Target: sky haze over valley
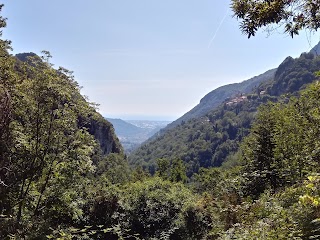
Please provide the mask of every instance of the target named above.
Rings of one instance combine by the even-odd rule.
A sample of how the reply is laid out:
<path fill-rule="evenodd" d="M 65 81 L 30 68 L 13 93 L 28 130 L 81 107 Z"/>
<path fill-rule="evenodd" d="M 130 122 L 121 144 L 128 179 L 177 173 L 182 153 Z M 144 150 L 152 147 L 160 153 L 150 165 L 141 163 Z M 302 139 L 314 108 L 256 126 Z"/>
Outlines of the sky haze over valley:
<path fill-rule="evenodd" d="M 76 79 L 83 88 L 82 93 L 88 97 L 90 101 L 100 104 L 99 111 L 106 117 L 128 119 L 174 120 L 195 106 L 205 94 L 220 86 L 230 83 L 243 81 L 277 66 L 288 56 L 298 57 L 301 52 L 308 51 L 319 41 L 319 34 L 304 32 L 293 40 L 280 29 L 269 37 L 266 32 L 260 31 L 257 36 L 248 40 L 239 29 L 239 23 L 232 15 L 229 1 L 191 0 L 134 0 L 107 0 L 85 1 L 81 0 L 55 1 L 32 0 L 28 1 L 4 0 L 3 14 L 7 19 L 8 28 L 4 30 L 4 37 L 12 41 L 13 53 L 32 52 L 39 54 L 43 50 L 49 50 L 53 57 L 52 62 L 56 67 L 61 66 L 73 71 Z"/>

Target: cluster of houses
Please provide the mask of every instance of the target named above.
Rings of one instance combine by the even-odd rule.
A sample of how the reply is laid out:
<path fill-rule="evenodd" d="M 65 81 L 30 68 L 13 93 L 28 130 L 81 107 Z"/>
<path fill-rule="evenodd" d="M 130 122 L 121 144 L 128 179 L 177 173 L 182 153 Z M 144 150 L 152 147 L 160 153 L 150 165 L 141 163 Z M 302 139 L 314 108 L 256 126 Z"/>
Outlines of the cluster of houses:
<path fill-rule="evenodd" d="M 246 96 L 242 93 L 241 94 L 237 94 L 235 97 L 231 98 L 228 98 L 224 101 L 226 101 L 226 105 L 230 106 L 231 105 L 235 104 L 248 100 L 248 97 Z M 258 93 L 259 96 L 267 94 L 265 93 L 267 92 L 263 90 L 259 92 Z"/>
<path fill-rule="evenodd" d="M 229 106 L 230 105 L 236 104 L 247 100 L 247 96 L 243 96 L 242 94 L 239 96 L 237 96 L 231 99 L 227 99 L 228 102 L 225 104 Z"/>

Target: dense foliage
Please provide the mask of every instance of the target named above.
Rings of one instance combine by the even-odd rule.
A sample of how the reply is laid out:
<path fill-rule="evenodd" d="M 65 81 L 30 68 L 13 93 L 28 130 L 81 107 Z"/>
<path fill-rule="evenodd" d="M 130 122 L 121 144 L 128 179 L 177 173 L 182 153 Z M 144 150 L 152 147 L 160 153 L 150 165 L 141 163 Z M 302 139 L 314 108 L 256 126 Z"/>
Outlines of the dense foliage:
<path fill-rule="evenodd" d="M 311 31 L 318 30 L 320 26 L 319 7 L 319 1 L 311 0 L 263 0 L 259 1 L 253 0 L 232 0 L 232 8 L 236 17 L 241 20 L 240 28 L 242 32 L 248 36 L 248 38 L 255 35 L 259 28 L 270 27 L 269 30 L 273 30 L 272 27 L 284 26 L 284 31 L 292 36 L 297 35 L 303 29 L 308 29 Z"/>
<path fill-rule="evenodd" d="M 320 84 L 317 82 L 306 89 L 299 98 L 292 98 L 288 104 L 270 104 L 261 108 L 256 121 L 253 126 L 250 134 L 245 140 L 242 146 L 243 160 L 241 169 L 239 173 L 241 177 L 241 192 L 247 199 L 244 206 L 249 209 L 247 213 L 243 213 L 238 224 L 225 235 L 231 235 L 236 238 L 251 239 L 317 239 L 319 235 L 319 166 L 319 108 Z M 255 199 L 248 204 L 248 199 Z"/>
<path fill-rule="evenodd" d="M 83 188 L 91 182 L 91 177 L 103 160 L 105 155 L 112 153 L 122 155 L 122 150 L 118 140 L 115 136 L 112 125 L 96 112 L 95 108 L 81 96 L 79 87 L 73 77 L 71 72 L 61 67 L 55 69 L 49 61 L 51 56 L 45 50 L 42 57 L 32 54 L 21 54 L 16 57 L 9 55 L 10 41 L 0 40 L 0 100 L 1 104 L 0 113 L 0 150 L 0 211 L 1 215 L 0 228 L 0 236 L 1 240 L 7 236 L 34 237 L 41 234 L 45 234 L 49 229 L 80 220 L 83 214 L 81 208 L 84 204 L 83 200 L 85 192 Z M 6 22 L 1 18 L 2 28 Z"/>
<path fill-rule="evenodd" d="M 314 81 L 316 77 L 314 73 L 320 69 L 320 58 L 315 56 L 313 53 L 303 53 L 299 58 L 295 59 L 288 57 L 280 64 L 276 73 L 273 81 L 269 83 L 269 85 L 265 86 L 266 91 L 271 95 L 275 95 L 278 96 L 282 94 L 293 93 L 298 91 L 304 88 L 308 84 Z"/>
<path fill-rule="evenodd" d="M 248 134 L 249 127 L 261 99 L 254 101 L 241 103 L 234 106 L 230 106 L 224 105 L 220 107 L 215 111 L 207 116 L 199 119 L 194 119 L 180 125 L 158 137 L 154 140 L 145 144 L 129 156 L 131 163 L 137 165 L 141 164 L 145 168 L 153 174 L 155 172 L 156 160 L 160 158 L 166 158 L 170 160 L 177 158 L 182 159 L 187 165 L 189 176 L 198 171 L 200 167 L 205 167 L 220 166 L 225 158 L 232 152 L 236 152 L 242 138 Z"/>
<path fill-rule="evenodd" d="M 273 80 L 257 87 L 255 92 L 235 102 L 230 99 L 205 117 L 181 124 L 178 128 L 160 136 L 167 142 L 162 149 L 155 141 L 150 146 L 162 158 L 156 156 L 146 164 L 154 175 L 144 170 L 141 166 L 131 170 L 111 126 L 80 94 L 79 88 L 70 71 L 63 68 L 55 69 L 49 61 L 51 55 L 44 51 L 42 57 L 32 54 L 24 54 L 14 57 L 8 53 L 10 42 L 0 39 L 0 239 L 259 239 L 319 239 L 320 233 L 320 129 L 320 84 L 312 71 L 319 70 L 319 59 L 305 53 L 298 59 L 287 59 L 279 68 Z M 5 20 L 0 18 L 0 26 L 5 27 Z M 280 97 L 284 93 L 288 95 Z"/>

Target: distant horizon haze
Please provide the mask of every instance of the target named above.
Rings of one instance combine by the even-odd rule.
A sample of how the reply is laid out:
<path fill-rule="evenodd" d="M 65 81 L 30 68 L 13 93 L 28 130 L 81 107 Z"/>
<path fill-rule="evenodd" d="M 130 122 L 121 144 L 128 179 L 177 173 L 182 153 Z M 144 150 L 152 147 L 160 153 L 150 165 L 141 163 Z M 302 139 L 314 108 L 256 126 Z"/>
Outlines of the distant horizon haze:
<path fill-rule="evenodd" d="M 123 115 L 119 114 L 121 115 L 104 115 L 105 118 L 118 119 L 120 119 L 126 121 L 135 121 L 139 120 L 144 121 L 158 121 L 171 122 L 175 120 L 181 116 L 161 116 L 143 115 Z"/>

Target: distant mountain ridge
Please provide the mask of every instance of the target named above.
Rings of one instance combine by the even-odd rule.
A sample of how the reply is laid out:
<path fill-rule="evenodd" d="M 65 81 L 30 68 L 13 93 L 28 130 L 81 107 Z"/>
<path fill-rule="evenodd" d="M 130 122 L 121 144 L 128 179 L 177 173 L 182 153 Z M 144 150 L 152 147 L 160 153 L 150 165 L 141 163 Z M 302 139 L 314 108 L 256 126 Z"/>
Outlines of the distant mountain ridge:
<path fill-rule="evenodd" d="M 263 82 L 272 79 L 277 69 L 276 68 L 267 71 L 264 73 L 244 81 L 243 82 L 230 84 L 219 87 L 206 95 L 201 99 L 199 104 L 192 109 L 181 117 L 176 120 L 163 129 L 165 131 L 169 129 L 173 128 L 178 125 L 184 121 L 187 121 L 194 118 L 198 118 L 204 116 L 210 111 L 216 108 L 228 98 L 232 97 L 239 93 L 244 93 L 246 94 L 251 92 L 254 88 L 258 86 Z"/>
<path fill-rule="evenodd" d="M 128 122 L 121 119 L 105 118 L 110 122 L 111 122 L 115 129 L 117 136 L 121 136 L 125 135 L 129 136 L 130 135 L 140 134 L 140 133 L 144 132 L 144 129 L 136 126 Z"/>
<path fill-rule="evenodd" d="M 133 120 L 129 120 L 125 121 L 121 119 L 106 118 L 110 122 L 111 122 L 115 130 L 115 132 L 119 139 L 126 153 L 130 154 L 132 150 L 136 149 L 138 147 L 145 141 L 152 136 L 162 128 L 166 126 L 170 122 L 166 121 L 161 121 Z"/>
<path fill-rule="evenodd" d="M 320 41 L 318 44 L 313 47 L 310 51 L 310 53 L 312 53 L 316 55 L 317 56 L 319 56 L 320 54 Z"/>

